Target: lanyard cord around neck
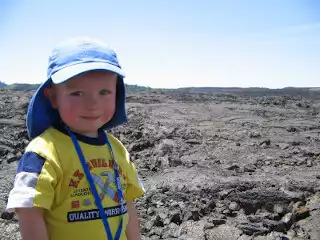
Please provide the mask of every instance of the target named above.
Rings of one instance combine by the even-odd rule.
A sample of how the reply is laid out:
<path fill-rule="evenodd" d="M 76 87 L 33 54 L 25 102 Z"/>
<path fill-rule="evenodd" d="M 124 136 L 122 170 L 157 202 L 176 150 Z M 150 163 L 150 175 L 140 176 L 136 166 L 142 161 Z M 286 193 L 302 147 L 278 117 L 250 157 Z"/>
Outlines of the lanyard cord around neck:
<path fill-rule="evenodd" d="M 123 216 L 122 216 L 125 212 L 124 204 L 124 200 L 122 190 L 119 173 L 117 165 L 114 156 L 111 145 L 104 131 L 103 132 L 105 139 L 111 153 L 112 158 L 115 177 L 115 181 L 117 189 L 118 196 L 120 203 L 120 223 L 114 239 L 112 236 L 111 230 L 107 220 L 107 218 L 103 207 L 99 196 L 95 186 L 94 182 L 87 165 L 81 149 L 79 145 L 75 135 L 68 129 L 67 130 L 72 140 L 78 155 L 84 171 L 86 175 L 88 181 L 97 206 L 99 210 L 101 218 L 103 222 L 106 232 L 108 239 L 109 240 L 119 240 L 121 235 L 123 223 Z"/>

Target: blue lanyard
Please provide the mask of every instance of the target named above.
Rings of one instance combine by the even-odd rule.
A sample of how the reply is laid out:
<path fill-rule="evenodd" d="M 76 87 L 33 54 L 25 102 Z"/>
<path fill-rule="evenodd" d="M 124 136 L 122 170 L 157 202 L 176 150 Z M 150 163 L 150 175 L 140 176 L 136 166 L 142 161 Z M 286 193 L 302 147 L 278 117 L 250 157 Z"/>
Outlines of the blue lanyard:
<path fill-rule="evenodd" d="M 115 176 L 115 180 L 116 186 L 121 208 L 120 223 L 118 229 L 116 233 L 115 238 L 112 237 L 112 235 L 109 224 L 108 223 L 106 215 L 99 196 L 97 191 L 92 177 L 89 170 L 82 152 L 75 135 L 67 128 L 67 130 L 72 139 L 74 145 L 81 162 L 83 168 L 95 199 L 95 202 L 99 210 L 106 232 L 108 239 L 109 240 L 119 240 L 122 231 L 123 219 L 123 213 L 125 212 L 124 205 L 124 201 L 122 189 L 120 179 L 120 177 L 117 165 L 115 161 L 114 154 L 112 150 L 112 148 L 107 136 L 104 131 L 102 131 L 104 135 L 105 139 L 106 142 L 110 150 L 113 163 L 113 165 Z"/>

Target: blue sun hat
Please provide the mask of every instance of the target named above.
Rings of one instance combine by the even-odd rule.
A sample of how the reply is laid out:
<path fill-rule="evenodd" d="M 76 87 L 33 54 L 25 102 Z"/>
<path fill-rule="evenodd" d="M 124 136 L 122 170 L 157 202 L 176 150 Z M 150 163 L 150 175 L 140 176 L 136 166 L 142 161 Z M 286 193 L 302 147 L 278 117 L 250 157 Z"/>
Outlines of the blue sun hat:
<path fill-rule="evenodd" d="M 32 97 L 28 108 L 26 121 L 28 137 L 32 139 L 38 136 L 60 119 L 58 111 L 53 108 L 49 100 L 44 93 L 44 89 L 52 84 L 50 83 L 59 84 L 65 82 L 71 78 L 83 73 L 94 70 L 104 70 L 113 72 L 118 75 L 118 79 L 116 93 L 116 110 L 112 119 L 101 128 L 105 129 L 109 129 L 122 124 L 127 121 L 125 109 L 125 87 L 123 79 L 125 75 L 120 65 L 116 54 L 114 51 L 98 40 L 86 37 L 78 37 L 63 41 L 54 48 L 49 58 L 49 62 L 47 72 L 47 80 L 40 85 Z"/>

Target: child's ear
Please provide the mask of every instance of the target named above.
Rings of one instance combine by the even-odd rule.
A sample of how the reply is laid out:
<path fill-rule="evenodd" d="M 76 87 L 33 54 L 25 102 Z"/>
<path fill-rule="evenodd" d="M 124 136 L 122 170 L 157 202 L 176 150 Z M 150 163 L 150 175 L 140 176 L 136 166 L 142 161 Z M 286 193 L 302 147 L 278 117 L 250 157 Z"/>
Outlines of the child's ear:
<path fill-rule="evenodd" d="M 56 109 L 57 107 L 56 95 L 55 90 L 53 87 L 48 87 L 44 89 L 44 94 L 49 100 L 52 106 L 52 107 Z"/>

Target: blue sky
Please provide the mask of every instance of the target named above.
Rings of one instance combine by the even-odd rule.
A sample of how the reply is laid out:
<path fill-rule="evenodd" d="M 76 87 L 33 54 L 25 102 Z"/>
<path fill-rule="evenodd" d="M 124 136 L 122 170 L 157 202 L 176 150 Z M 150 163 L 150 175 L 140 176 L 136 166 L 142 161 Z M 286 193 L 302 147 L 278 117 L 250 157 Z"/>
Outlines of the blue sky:
<path fill-rule="evenodd" d="M 120 61 L 127 75 L 126 82 L 130 84 L 138 84 L 143 86 L 172 88 L 193 86 L 240 87 L 261 87 L 280 88 L 288 86 L 305 87 L 319 87 L 320 73 L 320 1 L 314 0 L 172 0 L 146 0 L 126 1 L 92 0 L 88 1 L 70 0 L 47 1 L 43 0 L 0 0 L 0 80 L 9 83 L 19 82 L 38 83 L 44 81 L 46 77 L 47 58 L 53 46 L 63 39 L 75 36 L 89 36 L 103 40 L 116 50 Z"/>

